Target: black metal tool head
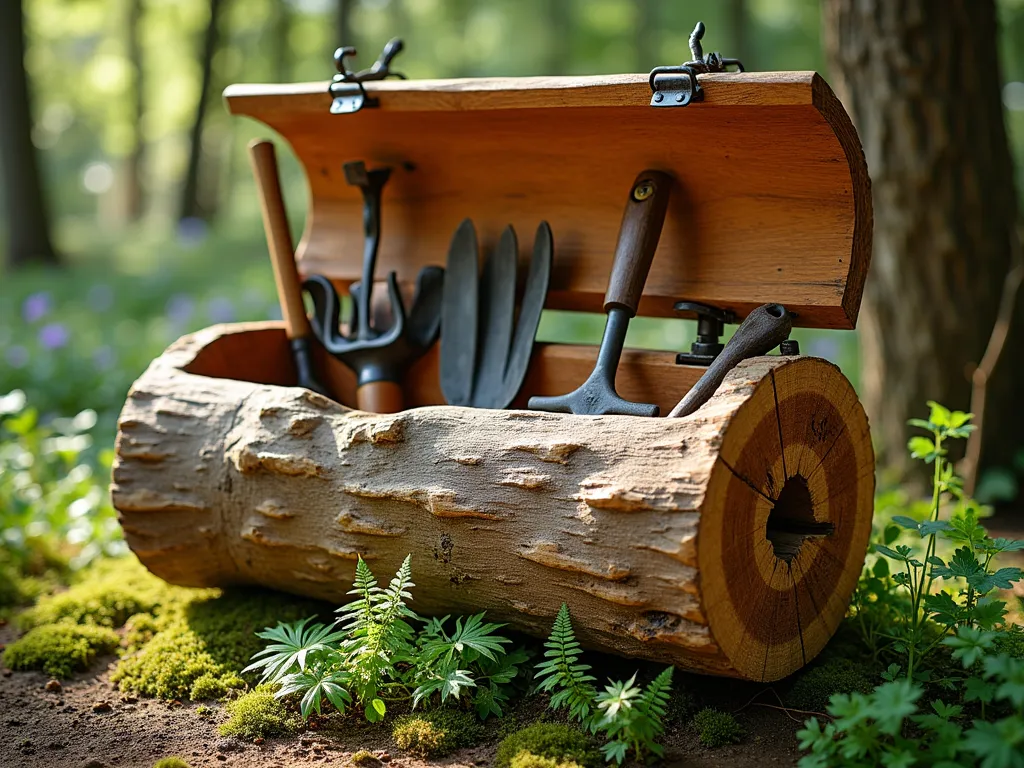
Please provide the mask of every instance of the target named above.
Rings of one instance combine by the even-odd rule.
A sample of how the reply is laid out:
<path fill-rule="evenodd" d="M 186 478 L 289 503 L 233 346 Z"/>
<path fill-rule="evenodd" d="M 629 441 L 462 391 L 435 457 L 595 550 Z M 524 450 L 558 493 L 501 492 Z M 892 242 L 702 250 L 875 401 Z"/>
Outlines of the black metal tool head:
<path fill-rule="evenodd" d="M 531 397 L 527 406 L 532 410 L 540 410 L 558 413 L 570 413 L 580 415 L 623 415 L 645 417 L 653 417 L 659 414 L 659 406 L 652 404 L 637 403 L 626 400 L 617 394 L 614 384 L 616 371 L 621 354 L 630 317 L 627 309 L 613 307 L 609 312 L 605 330 L 595 367 L 588 379 L 577 389 L 565 395 L 553 397 Z"/>
<path fill-rule="evenodd" d="M 347 336 L 339 328 L 341 303 L 333 284 L 323 275 L 312 275 L 303 282 L 303 288 L 312 299 L 314 310 L 311 325 L 313 333 L 327 351 L 358 374 L 357 385 L 381 380 L 398 381 L 408 365 L 427 351 L 436 339 L 440 325 L 440 305 L 444 269 L 432 266 L 421 269 L 412 306 L 407 315 L 394 272 L 390 273 L 387 282 L 392 323 L 385 332 L 378 332 L 371 324 L 361 320 L 356 307 L 364 299 L 365 293 L 362 284 L 352 285 L 353 308 Z"/>

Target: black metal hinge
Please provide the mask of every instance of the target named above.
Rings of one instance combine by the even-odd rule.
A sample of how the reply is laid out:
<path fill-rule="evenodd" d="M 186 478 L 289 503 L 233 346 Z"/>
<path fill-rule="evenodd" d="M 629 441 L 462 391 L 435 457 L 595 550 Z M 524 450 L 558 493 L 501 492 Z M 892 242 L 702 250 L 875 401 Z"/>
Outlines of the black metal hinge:
<path fill-rule="evenodd" d="M 744 71 L 743 64 L 737 59 L 723 57 L 715 51 L 704 55 L 701 41 L 705 32 L 705 24 L 699 21 L 688 39 L 692 60 L 678 66 L 663 66 L 654 68 L 650 74 L 649 81 L 652 92 L 651 106 L 660 107 L 686 106 L 690 103 L 702 101 L 704 97 L 704 91 L 697 79 L 697 75 L 711 72 Z M 735 71 L 728 68 L 735 67 Z"/>
<path fill-rule="evenodd" d="M 348 70 L 344 59 L 356 55 L 356 49 L 348 45 L 335 50 L 334 59 L 338 74 L 333 77 L 329 90 L 333 100 L 329 111 L 333 114 L 349 114 L 357 112 L 365 107 L 376 107 L 379 103 L 377 99 L 369 96 L 366 91 L 363 82 L 383 80 L 389 77 L 405 79 L 405 75 L 390 70 L 390 64 L 394 57 L 403 50 L 404 44 L 400 39 L 394 38 L 387 43 L 378 59 L 370 68 L 356 72 Z"/>

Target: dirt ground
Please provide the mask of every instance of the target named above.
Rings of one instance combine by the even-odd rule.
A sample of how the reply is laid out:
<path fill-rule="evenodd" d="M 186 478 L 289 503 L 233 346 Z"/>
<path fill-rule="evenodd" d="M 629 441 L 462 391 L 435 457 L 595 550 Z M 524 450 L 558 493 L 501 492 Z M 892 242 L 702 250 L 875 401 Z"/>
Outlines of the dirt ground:
<path fill-rule="evenodd" d="M 109 657 L 63 683 L 59 691 L 46 691 L 49 678 L 41 673 L 3 671 L 0 680 L 0 765 L 4 768 L 148 768 L 161 757 L 177 755 L 193 766 L 253 766 L 257 768 L 308 766 L 348 766 L 353 753 L 366 748 L 392 768 L 422 768 L 426 766 L 476 767 L 490 765 L 501 735 L 499 722 L 491 720 L 486 739 L 445 759 L 426 761 L 402 753 L 393 743 L 386 727 L 374 726 L 354 718 L 345 720 L 343 732 L 337 733 L 331 719 L 296 736 L 256 744 L 219 736 L 215 725 L 227 718 L 219 704 L 207 704 L 213 711 L 208 715 L 196 714 L 198 705 L 124 696 L 108 680 L 114 658 Z M 675 684 L 692 688 L 702 704 L 737 712 L 737 718 L 748 733 L 741 744 L 710 750 L 700 746 L 692 729 L 672 722 L 665 738 L 666 758 L 661 764 L 681 768 L 752 768 L 756 766 L 793 766 L 798 758 L 796 732 L 805 716 L 761 705 L 778 703 L 769 686 L 678 675 Z M 10 642 L 15 636 L 8 626 L 0 630 L 0 642 Z M 512 716 L 528 721 L 532 712 L 519 712 Z M 757 701 L 743 708 L 754 695 Z"/>

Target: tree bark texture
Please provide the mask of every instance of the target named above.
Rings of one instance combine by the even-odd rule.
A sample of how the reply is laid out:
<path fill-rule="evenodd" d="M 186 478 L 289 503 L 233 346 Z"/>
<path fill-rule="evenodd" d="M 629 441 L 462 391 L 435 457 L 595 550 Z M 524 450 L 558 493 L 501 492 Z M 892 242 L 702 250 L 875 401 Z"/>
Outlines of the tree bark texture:
<path fill-rule="evenodd" d="M 133 387 L 120 418 L 112 494 L 128 543 L 148 569 L 173 583 L 202 586 L 252 583 L 343 602 L 359 555 L 384 579 L 411 553 L 415 583 L 413 608 L 424 614 L 479 612 L 531 634 L 546 635 L 561 603 L 569 604 L 582 641 L 591 647 L 666 662 L 705 673 L 759 680 L 779 680 L 814 657 L 839 625 L 863 564 L 871 523 L 874 472 L 866 417 L 848 381 L 830 363 L 814 358 L 761 357 L 739 365 L 703 409 L 684 419 L 583 416 L 431 406 L 385 416 L 355 411 L 300 388 L 251 383 L 262 378 L 247 345 L 229 343 L 246 334 L 222 325 L 182 339 L 152 364 Z M 209 376 L 214 370 L 231 371 L 232 379 Z"/>
<path fill-rule="evenodd" d="M 907 418 L 927 414 L 927 399 L 966 411 L 970 407 L 970 373 L 981 358 L 993 326 L 1004 278 L 1010 265 L 1017 210 L 1012 164 L 1003 118 L 996 40 L 997 24 L 994 0 L 825 0 L 823 14 L 826 46 L 836 89 L 859 129 L 872 181 L 874 205 L 874 254 L 865 292 L 861 326 L 863 395 L 884 464 L 903 476 L 911 469 L 906 454 Z M 1020 381 L 1024 370 L 1024 304 L 1019 303 L 1005 352 L 989 385 L 981 463 L 988 466 L 1007 465 L 1024 440 L 1024 411 L 1019 406 Z"/>
<path fill-rule="evenodd" d="M 145 209 L 145 196 L 142 178 L 144 171 L 146 143 L 143 128 L 145 109 L 145 84 L 143 54 L 140 37 L 142 20 L 144 15 L 144 0 L 128 0 L 125 28 L 126 52 L 132 68 L 132 80 L 131 95 L 133 115 L 134 144 L 126 160 L 125 169 L 126 181 L 124 213 L 127 221 L 134 222 L 141 218 Z"/>
<path fill-rule="evenodd" d="M 49 217 L 36 150 L 31 140 L 32 122 L 31 98 L 24 64 L 25 48 L 24 18 L 21 0 L 8 0 L 0 4 L 0 171 L 3 175 L 3 196 L 6 220 L 8 261 L 13 266 L 36 264 L 56 265 L 59 260 L 50 238 Z"/>
<path fill-rule="evenodd" d="M 200 184 L 201 163 L 203 152 L 203 138 L 207 105 L 212 89 L 214 73 L 213 61 L 220 37 L 219 25 L 223 0 L 209 0 L 209 22 L 204 34 L 200 60 L 202 70 L 200 92 L 190 133 L 190 149 L 185 181 L 183 186 L 180 213 L 180 219 L 196 217 L 205 218 L 207 213 L 201 201 Z"/>

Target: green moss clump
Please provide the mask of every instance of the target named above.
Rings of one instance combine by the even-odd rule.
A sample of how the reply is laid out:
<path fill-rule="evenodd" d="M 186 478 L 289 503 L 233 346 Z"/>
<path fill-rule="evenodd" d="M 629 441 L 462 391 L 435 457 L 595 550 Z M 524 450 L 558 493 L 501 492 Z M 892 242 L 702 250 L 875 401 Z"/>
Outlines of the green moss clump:
<path fill-rule="evenodd" d="M 218 727 L 219 733 L 224 736 L 235 736 L 247 739 L 264 738 L 287 735 L 297 731 L 298 725 L 295 716 L 288 712 L 280 700 L 274 698 L 272 686 L 262 685 L 225 705 L 230 719 Z"/>
<path fill-rule="evenodd" d="M 531 765 L 547 768 L 545 763 L 535 762 L 540 759 L 554 761 L 550 764 L 558 768 L 570 768 L 575 765 L 591 768 L 598 768 L 605 763 L 592 738 L 584 732 L 566 725 L 553 723 L 537 723 L 507 736 L 498 746 L 495 761 L 496 768 L 526 768 Z M 520 758 L 521 766 L 515 761 Z M 523 762 L 533 759 L 533 763 Z"/>
<path fill-rule="evenodd" d="M 351 760 L 351 764 L 363 768 L 370 766 L 378 766 L 382 764 L 380 760 L 367 750 L 360 750 L 352 755 Z"/>
<path fill-rule="evenodd" d="M 574 761 L 558 761 L 552 758 L 542 757 L 526 751 L 520 751 L 512 760 L 510 764 L 510 768 L 584 768 L 580 764 Z"/>
<path fill-rule="evenodd" d="M 151 640 L 159 628 L 155 617 L 148 613 L 140 613 L 129 617 L 124 625 L 123 645 L 128 653 L 135 652 Z"/>
<path fill-rule="evenodd" d="M 175 756 L 168 757 L 162 758 L 153 765 L 153 768 L 191 768 L 191 766 L 182 758 Z"/>
<path fill-rule="evenodd" d="M 801 674 L 785 697 L 785 701 L 789 706 L 806 711 L 824 712 L 832 696 L 838 693 L 847 694 L 858 692 L 867 694 L 874 690 L 874 685 L 850 659 L 834 657 L 809 669 Z"/>
<path fill-rule="evenodd" d="M 743 730 L 732 715 L 710 708 L 704 708 L 694 716 L 693 723 L 698 732 L 698 737 L 701 744 L 707 747 L 715 748 L 728 744 L 737 743 L 741 740 L 744 734 Z"/>
<path fill-rule="evenodd" d="M 239 590 L 220 595 L 201 593 L 162 612 L 155 621 L 156 632 L 135 653 L 122 659 L 111 678 L 123 691 L 169 699 L 190 699 L 197 700 L 223 697 L 230 690 L 244 688 L 245 682 L 238 674 L 265 644 L 255 633 L 280 621 L 287 622 L 326 611 L 325 604 L 265 591 Z"/>
<path fill-rule="evenodd" d="M 473 714 L 447 709 L 439 709 L 416 715 L 406 715 L 396 718 L 392 733 L 396 743 L 402 750 L 426 758 L 443 756 L 463 747 L 472 745 L 481 737 L 483 730 Z"/>
<path fill-rule="evenodd" d="M 69 623 L 59 623 L 35 628 L 7 647 L 4 653 L 4 663 L 12 670 L 40 670 L 56 678 L 69 678 L 74 671 L 88 669 L 98 654 L 111 652 L 118 646 L 119 638 L 112 630 L 103 627 L 81 626 Z"/>
<path fill-rule="evenodd" d="M 994 644 L 994 651 L 997 653 L 1005 653 L 1016 659 L 1024 659 L 1024 627 L 1017 625 L 1013 625 L 1007 630 L 999 633 L 996 637 Z"/>
<path fill-rule="evenodd" d="M 192 597 L 195 591 L 171 586 L 148 571 L 133 556 L 100 561 L 84 571 L 77 582 L 66 591 L 43 597 L 37 604 L 20 615 L 18 619 L 19 626 L 26 629 L 63 621 L 117 628 L 122 626 L 134 614 L 153 612 L 159 606 L 166 606 Z"/>

